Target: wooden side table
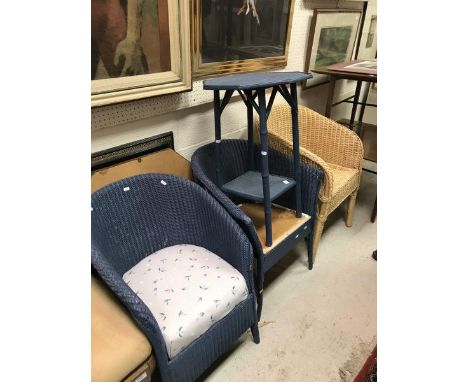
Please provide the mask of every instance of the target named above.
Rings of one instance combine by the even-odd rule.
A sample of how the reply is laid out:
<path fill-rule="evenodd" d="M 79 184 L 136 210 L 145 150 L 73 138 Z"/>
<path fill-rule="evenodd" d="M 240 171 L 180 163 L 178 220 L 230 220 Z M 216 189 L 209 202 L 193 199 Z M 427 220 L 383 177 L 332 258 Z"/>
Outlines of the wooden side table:
<path fill-rule="evenodd" d="M 326 107 L 324 115 L 330 119 L 331 112 L 331 108 L 345 102 L 353 104 L 349 127 L 353 127 L 358 105 L 361 105 L 358 121 L 361 123 L 364 115 L 365 107 L 368 106 L 376 107 L 378 105 L 372 104 L 368 104 L 367 100 L 371 83 L 377 83 L 377 75 L 368 74 L 357 72 L 332 70 L 325 67 L 323 68 L 317 68 L 312 71 L 316 73 L 330 75 L 330 80 L 328 90 L 328 94 Z M 354 95 L 343 100 L 333 103 L 334 94 L 336 81 L 343 79 L 346 80 L 353 80 L 357 81 Z M 363 98 L 363 103 L 359 101 L 363 81 L 365 84 Z"/>

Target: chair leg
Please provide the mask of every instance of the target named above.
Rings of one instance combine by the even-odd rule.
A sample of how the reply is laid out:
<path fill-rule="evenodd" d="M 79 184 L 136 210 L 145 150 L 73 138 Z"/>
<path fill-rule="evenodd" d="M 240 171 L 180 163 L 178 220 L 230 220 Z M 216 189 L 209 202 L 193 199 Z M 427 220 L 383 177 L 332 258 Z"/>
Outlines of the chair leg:
<path fill-rule="evenodd" d="M 312 232 L 307 236 L 306 241 L 307 250 L 308 260 L 308 269 L 311 270 L 312 270 L 313 266 L 313 254 L 312 250 L 313 242 L 313 229 Z"/>
<path fill-rule="evenodd" d="M 372 213 L 371 218 L 371 222 L 374 223 L 376 219 L 377 215 L 377 197 L 376 197 Z"/>
<path fill-rule="evenodd" d="M 357 194 L 358 190 L 356 190 L 349 196 L 347 214 L 346 221 L 346 225 L 347 227 L 351 227 L 352 225 L 354 210 L 356 202 Z"/>
<path fill-rule="evenodd" d="M 263 303 L 263 293 L 259 293 L 257 297 L 257 320 L 260 320 L 262 311 Z"/>
<path fill-rule="evenodd" d="M 321 238 L 324 226 L 325 220 L 325 219 L 318 217 L 315 223 L 313 237 L 312 253 L 313 261 L 316 259 L 318 246 L 319 242 Z"/>
<path fill-rule="evenodd" d="M 257 321 L 252 327 L 251 325 L 251 330 L 253 338 L 255 343 L 258 344 L 260 343 L 260 338 L 258 326 L 258 325 Z"/>

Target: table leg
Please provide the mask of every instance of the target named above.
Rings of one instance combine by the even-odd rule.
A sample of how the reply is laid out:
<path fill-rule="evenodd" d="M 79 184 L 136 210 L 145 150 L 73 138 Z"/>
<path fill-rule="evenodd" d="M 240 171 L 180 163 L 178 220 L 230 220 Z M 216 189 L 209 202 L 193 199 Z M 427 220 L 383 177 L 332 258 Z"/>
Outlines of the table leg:
<path fill-rule="evenodd" d="M 301 179 L 300 156 L 300 144 L 298 122 L 298 116 L 297 93 L 297 87 L 296 83 L 291 83 L 290 88 L 293 104 L 291 108 L 292 120 L 293 149 L 293 155 L 294 173 L 296 184 L 295 188 L 296 202 L 296 217 L 302 217 L 301 188 Z"/>
<path fill-rule="evenodd" d="M 359 130 L 356 133 L 361 137 L 363 131 L 362 124 L 363 118 L 368 97 L 370 88 L 370 82 L 365 82 L 363 96 L 363 98 L 358 119 L 359 124 L 358 125 Z"/>
<path fill-rule="evenodd" d="M 248 133 L 248 169 L 250 170 L 254 170 L 254 147 L 253 124 L 253 106 L 249 103 L 248 103 L 247 107 L 247 111 Z M 250 90 L 246 90 L 247 95 L 253 96 L 252 95 L 252 91 Z"/>
<path fill-rule="evenodd" d="M 331 74 L 328 90 L 328 94 L 326 107 L 325 114 L 326 117 L 330 118 L 331 112 L 331 106 L 332 108 L 334 94 L 335 84 L 336 81 L 334 76 L 332 75 Z"/>
<path fill-rule="evenodd" d="M 216 172 L 216 182 L 218 187 L 222 187 L 223 183 L 222 174 L 222 157 L 220 145 L 221 145 L 221 107 L 220 94 L 219 90 L 214 90 L 214 105 L 215 127 L 215 150 Z"/>
<path fill-rule="evenodd" d="M 260 130 L 261 158 L 261 171 L 263 187 L 263 193 L 265 217 L 266 239 L 266 246 L 272 246 L 272 232 L 271 209 L 271 203 L 269 179 L 268 148 L 268 140 L 267 123 L 266 110 L 265 89 L 258 89 L 259 104 Z"/>
<path fill-rule="evenodd" d="M 357 106 L 359 101 L 361 88 L 362 84 L 362 81 L 358 80 L 356 86 L 355 95 L 354 95 L 352 111 L 349 126 L 350 129 L 353 130 L 354 122 Z"/>

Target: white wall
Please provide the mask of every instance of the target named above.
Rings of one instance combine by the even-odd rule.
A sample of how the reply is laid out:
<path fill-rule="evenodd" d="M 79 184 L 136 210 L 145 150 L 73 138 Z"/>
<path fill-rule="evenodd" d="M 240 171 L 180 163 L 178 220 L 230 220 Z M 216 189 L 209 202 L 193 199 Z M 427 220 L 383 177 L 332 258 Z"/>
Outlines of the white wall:
<path fill-rule="evenodd" d="M 108 126 L 101 128 L 95 124 L 92 131 L 92 153 L 97 151 L 169 131 L 173 131 L 176 151 L 189 159 L 194 151 L 199 147 L 214 140 L 214 116 L 211 102 L 201 105 L 190 107 L 151 117 L 114 126 Z M 336 6 L 336 1 L 322 1 L 296 0 L 289 50 L 288 64 L 284 71 L 304 71 L 311 16 L 314 8 L 331 8 Z M 246 114 L 245 107 L 240 97 L 233 98 L 223 113 L 222 120 L 222 128 L 223 138 L 246 138 Z M 323 85 L 303 91 L 298 85 L 299 103 L 324 114 L 328 85 Z M 336 99 L 351 94 L 354 88 L 354 83 L 347 81 L 339 81 L 335 93 Z M 342 104 L 332 109 L 332 118 L 337 119 L 350 116 L 350 108 L 348 104 Z M 375 14 L 375 0 L 370 0 L 363 33 L 361 47 L 365 46 L 370 15 Z M 340 1 L 339 7 L 359 7 L 361 3 L 346 2 Z M 284 102 L 279 94 L 274 102 Z M 367 50 L 363 54 L 368 55 L 362 58 L 367 58 L 372 53 Z M 194 83 L 194 89 L 199 89 L 200 84 Z M 191 96 L 186 93 L 184 97 Z"/>

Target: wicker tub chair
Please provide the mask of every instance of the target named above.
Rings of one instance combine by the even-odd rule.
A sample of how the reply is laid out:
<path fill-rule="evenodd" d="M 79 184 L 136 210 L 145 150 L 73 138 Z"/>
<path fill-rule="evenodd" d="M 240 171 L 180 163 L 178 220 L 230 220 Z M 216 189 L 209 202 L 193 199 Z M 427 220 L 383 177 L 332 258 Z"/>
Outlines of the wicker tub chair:
<path fill-rule="evenodd" d="M 172 175 L 162 174 L 143 174 L 124 179 L 111 184 L 92 194 L 92 267 L 128 310 L 135 321 L 149 339 L 155 355 L 159 372 L 163 381 L 192 381 L 199 377 L 216 359 L 230 348 L 247 329 L 251 328 L 255 343 L 260 341 L 257 323 L 253 271 L 253 253 L 249 240 L 239 226 L 216 200 L 195 183 Z M 135 292 L 124 280 L 125 275 L 150 257 L 178 244 L 200 246 L 217 255 L 217 264 L 230 269 L 245 279 L 244 299 L 202 334 L 173 357 L 169 356 L 169 346 L 163 335 L 164 327 L 160 327 L 150 307 L 143 302 L 144 295 Z M 181 264 L 160 257 L 154 258 L 152 264 L 170 269 L 169 265 Z M 179 274 L 185 275 L 188 270 L 177 265 L 181 270 Z M 197 267 L 203 263 L 201 256 L 196 263 Z M 229 286 L 227 295 L 235 294 Z M 189 260 L 197 260 L 188 255 Z M 174 301 L 175 308 L 180 306 Z M 162 304 L 156 308 L 161 309 Z"/>
<path fill-rule="evenodd" d="M 197 149 L 192 156 L 191 161 L 192 170 L 195 180 L 203 186 L 219 201 L 242 228 L 250 240 L 256 259 L 256 277 L 258 296 L 258 318 L 260 320 L 263 302 L 263 289 L 264 273 L 268 270 L 264 262 L 264 255 L 261 244 L 254 225 L 250 217 L 237 205 L 244 200 L 233 196 L 226 195 L 216 184 L 215 149 L 215 143 L 211 143 Z M 247 140 L 229 139 L 221 141 L 223 164 L 222 168 L 224 181 L 228 182 L 246 171 L 248 167 L 248 144 Z M 312 224 L 316 213 L 316 209 L 320 184 L 324 173 L 319 169 L 301 163 L 302 187 L 302 204 L 303 212 L 312 216 Z M 293 159 L 275 150 L 269 150 L 269 161 L 270 173 L 282 176 L 294 177 Z M 295 209 L 295 197 L 294 188 L 275 200 L 275 204 L 291 209 Z M 255 144 L 255 168 L 260 169 L 260 146 Z M 309 269 L 312 269 L 312 252 L 308 259 Z"/>
<path fill-rule="evenodd" d="M 318 113 L 304 106 L 299 106 L 298 117 L 299 121 L 301 161 L 322 169 L 324 174 L 319 196 L 320 203 L 317 214 L 314 231 L 313 254 L 315 258 L 325 222 L 329 214 L 335 210 L 345 199 L 349 198 L 346 219 L 346 226 L 351 227 L 357 194 L 359 188 L 362 169 L 363 153 L 363 147 L 361 139 L 353 131 Z M 292 156 L 291 114 L 289 105 L 278 104 L 273 106 L 268 121 L 269 147 Z M 258 119 L 256 120 L 256 128 L 258 133 Z"/>

